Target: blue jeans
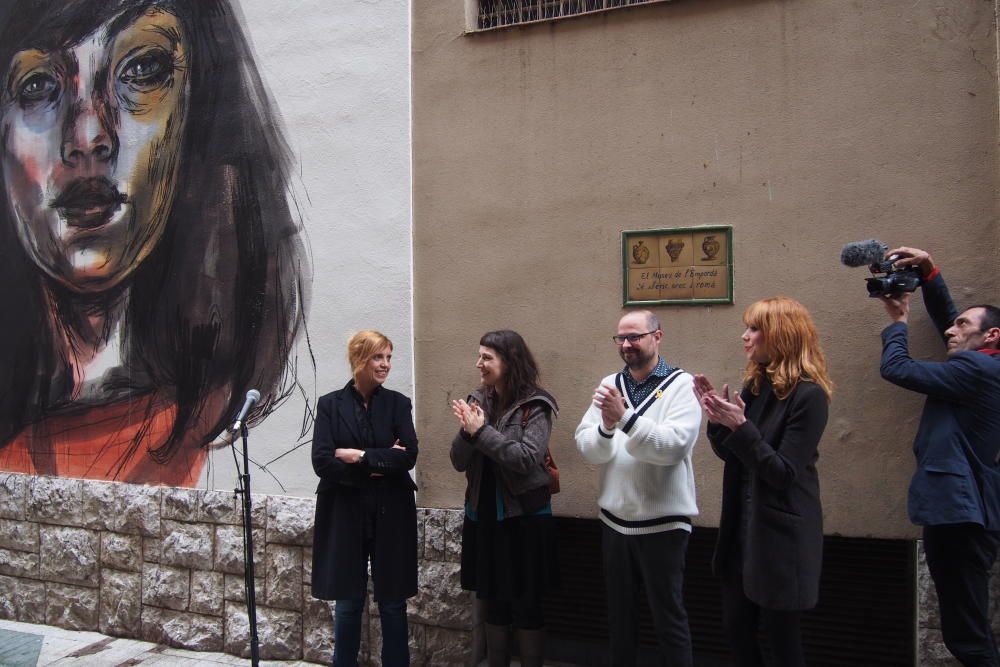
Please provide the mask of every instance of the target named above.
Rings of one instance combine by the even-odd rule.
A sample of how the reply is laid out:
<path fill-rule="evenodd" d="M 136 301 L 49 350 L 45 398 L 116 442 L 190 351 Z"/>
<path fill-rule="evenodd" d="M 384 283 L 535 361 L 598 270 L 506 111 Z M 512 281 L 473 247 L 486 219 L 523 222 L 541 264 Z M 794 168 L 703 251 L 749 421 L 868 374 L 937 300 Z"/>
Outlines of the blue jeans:
<path fill-rule="evenodd" d="M 378 602 L 382 633 L 382 645 L 381 658 L 383 667 L 408 667 L 410 663 L 408 643 L 406 600 Z M 334 637 L 334 667 L 358 667 L 358 656 L 360 645 L 364 599 L 360 600 L 337 600 L 335 608 Z"/>

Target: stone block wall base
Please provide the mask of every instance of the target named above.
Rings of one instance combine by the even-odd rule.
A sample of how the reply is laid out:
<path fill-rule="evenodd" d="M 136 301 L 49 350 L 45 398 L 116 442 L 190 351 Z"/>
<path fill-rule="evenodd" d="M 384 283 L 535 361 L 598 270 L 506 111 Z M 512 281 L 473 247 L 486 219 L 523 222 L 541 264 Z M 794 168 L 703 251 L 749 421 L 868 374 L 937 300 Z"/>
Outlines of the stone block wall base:
<path fill-rule="evenodd" d="M 151 641 L 181 648 L 249 657 L 249 630 L 243 580 L 243 531 L 240 505 L 232 492 L 166 488 L 4 473 L 0 477 L 0 618 Z M 310 594 L 314 499 L 277 496 L 253 496 L 253 516 L 259 657 L 270 660 L 300 660 L 330 664 L 333 651 L 333 603 L 314 599 Z M 417 514 L 420 594 L 409 602 L 410 646 L 413 666 L 472 665 L 472 599 L 458 584 L 462 510 L 420 509 Z M 364 623 L 361 658 L 364 665 L 380 666 L 381 631 L 375 606 L 370 600 Z"/>

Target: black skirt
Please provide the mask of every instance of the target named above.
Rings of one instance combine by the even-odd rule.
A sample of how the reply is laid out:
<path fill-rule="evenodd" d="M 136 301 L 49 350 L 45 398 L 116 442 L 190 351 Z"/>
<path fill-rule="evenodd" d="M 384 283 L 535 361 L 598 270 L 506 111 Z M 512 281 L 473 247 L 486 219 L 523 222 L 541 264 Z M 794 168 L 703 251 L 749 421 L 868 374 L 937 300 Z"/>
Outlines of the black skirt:
<path fill-rule="evenodd" d="M 553 518 L 549 513 L 497 519 L 496 488 L 492 464 L 488 461 L 484 467 L 476 522 L 465 516 L 462 537 L 461 584 L 463 589 L 475 591 L 480 599 L 512 600 L 539 597 L 558 586 L 558 569 Z"/>

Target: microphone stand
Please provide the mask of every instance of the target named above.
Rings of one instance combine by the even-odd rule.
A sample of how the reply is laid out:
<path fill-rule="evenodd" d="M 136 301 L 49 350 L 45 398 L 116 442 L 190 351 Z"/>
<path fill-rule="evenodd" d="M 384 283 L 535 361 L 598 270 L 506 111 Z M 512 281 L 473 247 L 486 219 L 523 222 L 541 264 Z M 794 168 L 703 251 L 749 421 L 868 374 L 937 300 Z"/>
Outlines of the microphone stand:
<path fill-rule="evenodd" d="M 257 629 L 253 545 L 249 464 L 248 447 L 248 431 L 245 420 L 240 422 L 239 426 L 243 447 L 243 470 L 239 478 L 239 485 L 234 493 L 242 495 L 244 540 L 245 578 L 245 587 L 249 627 L 251 661 L 252 667 L 257 667 L 259 663 L 259 639 Z"/>

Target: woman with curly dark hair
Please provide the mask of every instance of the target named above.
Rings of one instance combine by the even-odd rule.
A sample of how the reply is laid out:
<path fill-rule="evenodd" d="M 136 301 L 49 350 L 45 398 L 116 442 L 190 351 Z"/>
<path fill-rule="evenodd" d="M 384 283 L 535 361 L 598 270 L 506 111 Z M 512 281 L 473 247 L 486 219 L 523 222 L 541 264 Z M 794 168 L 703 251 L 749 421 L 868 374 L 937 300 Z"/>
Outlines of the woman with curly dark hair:
<path fill-rule="evenodd" d="M 461 428 L 452 443 L 450 456 L 455 470 L 466 473 L 467 483 L 462 545 L 461 582 L 464 589 L 474 590 L 485 607 L 487 653 L 490 667 L 509 665 L 508 634 L 512 626 L 517 637 L 523 667 L 541 667 L 544 655 L 544 619 L 541 596 L 556 584 L 557 577 L 551 509 L 550 475 L 545 465 L 553 419 L 558 409 L 555 399 L 538 385 L 538 366 L 522 337 L 512 330 L 487 332 L 481 339 L 477 364 L 481 385 L 466 400 L 453 401 L 452 408 Z"/>

